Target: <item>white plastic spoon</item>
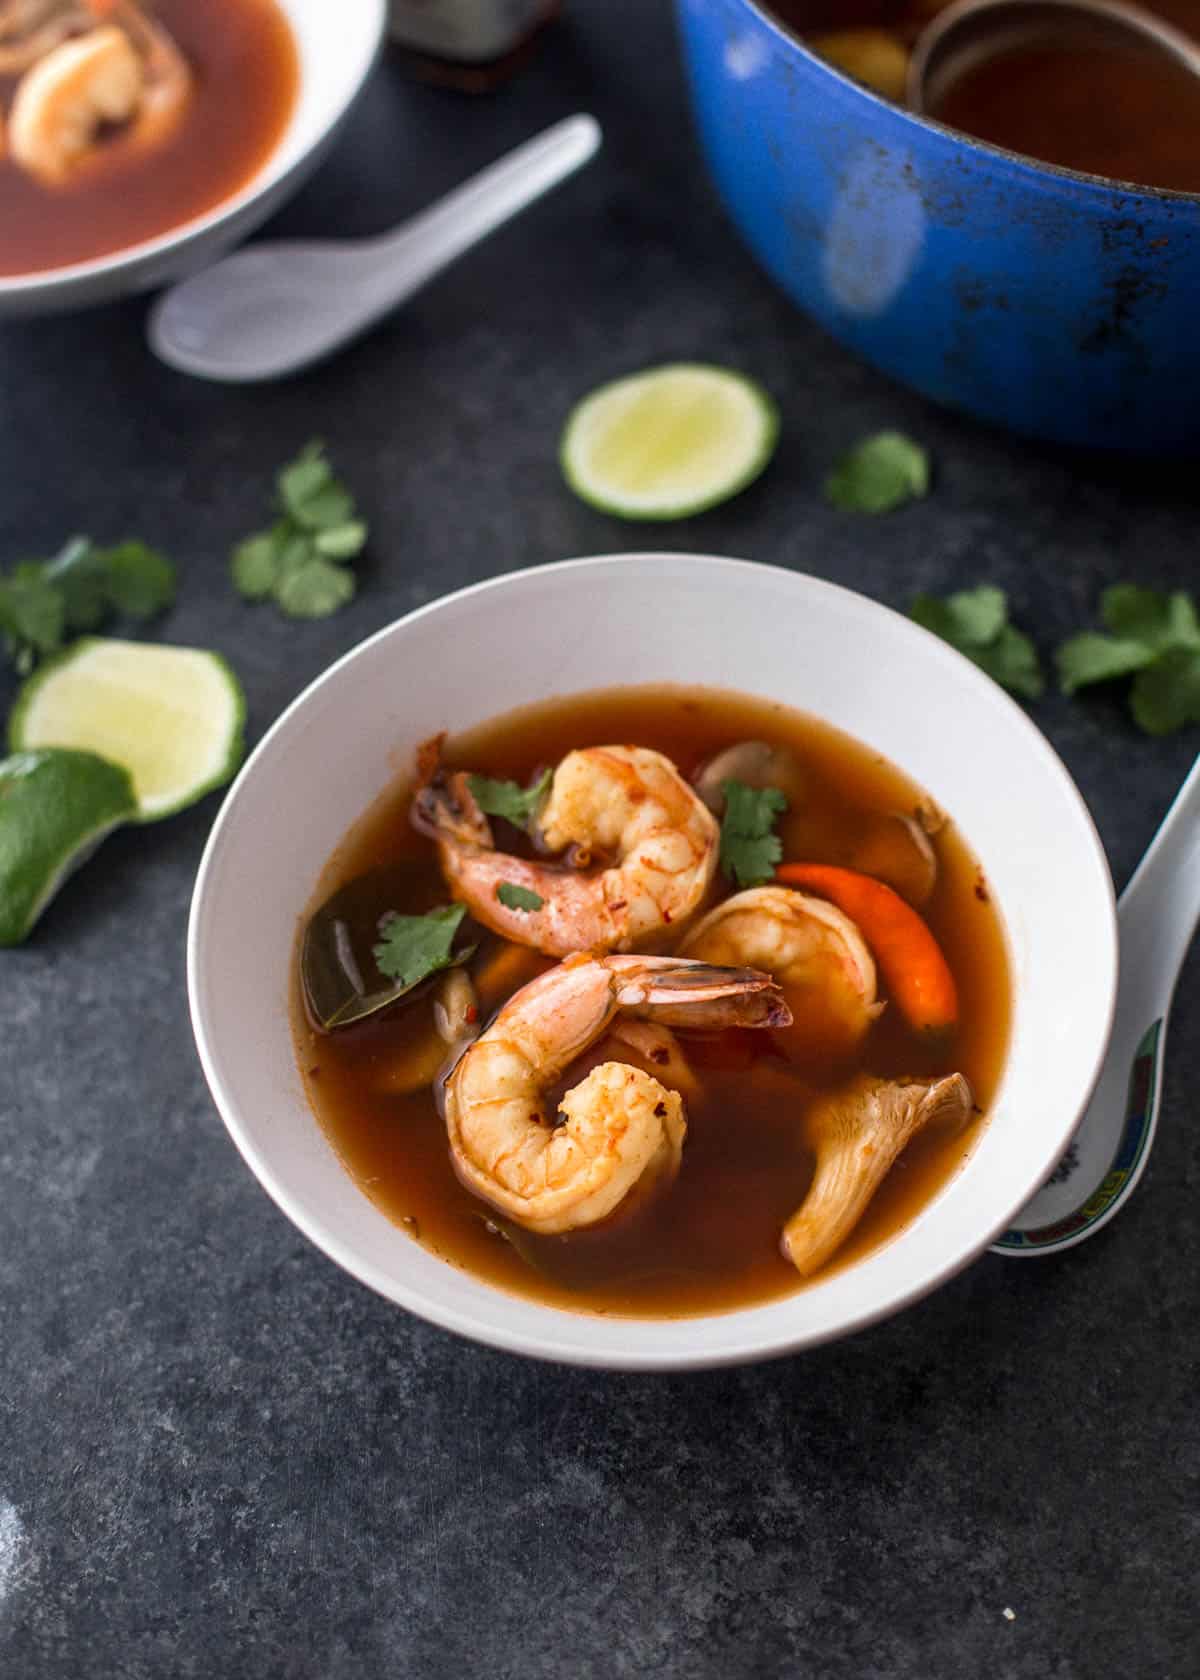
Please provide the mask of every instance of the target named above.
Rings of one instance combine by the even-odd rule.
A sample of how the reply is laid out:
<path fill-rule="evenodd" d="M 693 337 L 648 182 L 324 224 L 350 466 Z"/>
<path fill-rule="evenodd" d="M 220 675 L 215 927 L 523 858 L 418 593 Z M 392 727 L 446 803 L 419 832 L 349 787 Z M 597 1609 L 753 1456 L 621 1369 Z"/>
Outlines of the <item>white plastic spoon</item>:
<path fill-rule="evenodd" d="M 294 373 L 344 345 L 412 295 L 452 261 L 587 162 L 600 146 L 601 130 L 592 116 L 581 114 L 562 121 L 499 160 L 388 235 L 367 240 L 262 242 L 245 248 L 166 292 L 151 311 L 147 328 L 150 347 L 169 366 L 200 377 L 230 383 L 262 381 Z"/>
<path fill-rule="evenodd" d="M 1011 1229 L 992 1246 L 997 1252 L 1020 1257 L 1053 1253 L 1087 1239 L 1115 1216 L 1139 1181 L 1148 1160 L 1157 1124 L 1168 1017 L 1176 982 L 1200 916 L 1200 762 L 1198 758 L 1118 904 L 1120 956 L 1118 994 L 1111 1038 L 1099 1080 L 1072 1144 L 1048 1182 L 1024 1208 Z"/>

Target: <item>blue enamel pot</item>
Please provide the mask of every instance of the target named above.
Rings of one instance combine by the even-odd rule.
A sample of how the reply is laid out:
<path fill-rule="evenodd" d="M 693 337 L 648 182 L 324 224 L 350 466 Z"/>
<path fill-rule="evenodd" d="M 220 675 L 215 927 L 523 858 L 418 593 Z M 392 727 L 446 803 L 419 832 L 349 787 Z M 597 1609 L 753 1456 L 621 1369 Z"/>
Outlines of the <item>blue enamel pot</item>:
<path fill-rule="evenodd" d="M 754 0 L 675 0 L 700 139 L 717 187 L 747 245 L 787 293 L 830 333 L 887 373 L 934 399 L 1022 433 L 1071 444 L 1129 451 L 1187 453 L 1200 446 L 1200 196 L 1139 188 L 1038 164 L 944 128 L 890 104 L 820 60 Z"/>

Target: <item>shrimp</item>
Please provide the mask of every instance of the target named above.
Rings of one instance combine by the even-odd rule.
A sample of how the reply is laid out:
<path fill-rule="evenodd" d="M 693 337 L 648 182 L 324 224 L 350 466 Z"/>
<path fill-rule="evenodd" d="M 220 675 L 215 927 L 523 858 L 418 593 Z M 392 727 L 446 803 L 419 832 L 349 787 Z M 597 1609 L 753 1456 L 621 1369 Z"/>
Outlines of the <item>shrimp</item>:
<path fill-rule="evenodd" d="M 778 886 L 764 886 L 739 892 L 719 904 L 694 927 L 680 947 L 680 954 L 712 963 L 746 965 L 769 971 L 784 989 L 797 1019 L 798 1031 L 822 1048 L 846 1051 L 858 1043 L 884 1007 L 876 998 L 876 963 L 854 922 L 829 902 Z"/>
<path fill-rule="evenodd" d="M 638 1186 L 647 1190 L 672 1178 L 678 1169 L 686 1127 L 682 1096 L 643 1070 L 620 1061 L 601 1062 L 558 1101 L 562 1124 L 552 1125 L 546 1115 L 545 1095 L 574 1059 L 596 1042 L 619 1015 L 689 1027 L 784 1025 L 791 1017 L 777 985 L 766 974 L 660 957 L 576 955 L 534 980 L 512 996 L 483 1034 L 468 1047 L 444 1084 L 445 1115 L 452 1159 L 465 1186 L 515 1222 L 535 1232 L 553 1234 L 592 1225 L 610 1215 Z"/>
<path fill-rule="evenodd" d="M 511 940 L 559 957 L 578 950 L 629 951 L 687 918 L 700 906 L 711 884 L 717 861 L 718 827 L 714 817 L 665 756 L 648 748 L 608 745 L 569 752 L 558 765 L 540 817 L 540 839 L 549 852 L 565 852 L 573 867 L 523 860 L 494 850 L 491 830 L 462 773 L 438 773 L 416 796 L 413 814 L 415 825 L 437 839 L 443 871 L 454 896 L 468 905 L 476 919 Z M 504 885 L 520 888 L 541 902 L 531 908 L 509 908 L 496 896 Z M 600 855 L 615 858 L 608 866 L 584 868 Z"/>
<path fill-rule="evenodd" d="M 63 185 L 93 153 L 98 132 L 107 125 L 130 124 L 123 145 L 140 150 L 163 142 L 184 112 L 191 87 L 191 74 L 178 48 L 162 28 L 146 19 L 132 0 L 117 0 L 104 10 L 118 20 L 55 46 L 27 71 L 16 88 L 9 120 L 8 137 L 13 160 L 48 186 Z"/>

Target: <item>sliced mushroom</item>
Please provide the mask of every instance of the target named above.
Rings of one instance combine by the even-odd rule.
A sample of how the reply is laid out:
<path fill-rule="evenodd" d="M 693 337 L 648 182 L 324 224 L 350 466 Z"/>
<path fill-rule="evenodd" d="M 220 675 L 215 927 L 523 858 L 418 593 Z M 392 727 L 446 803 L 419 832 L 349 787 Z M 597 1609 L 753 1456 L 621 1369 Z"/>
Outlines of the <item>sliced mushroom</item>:
<path fill-rule="evenodd" d="M 445 970 L 435 983 L 432 995 L 433 1032 L 424 1029 L 415 1042 L 397 1053 L 386 1065 L 383 1073 L 376 1083 L 377 1089 L 392 1095 L 407 1094 L 433 1084 L 444 1069 L 479 1032 L 480 1012 L 474 986 L 469 976 L 461 967 Z"/>
<path fill-rule="evenodd" d="M 916 816 L 896 813 L 876 818 L 852 853 L 852 867 L 885 883 L 916 908 L 923 906 L 932 895 L 937 879 L 938 864 L 936 854 L 926 829 Z"/>
<path fill-rule="evenodd" d="M 973 1097 L 966 1078 L 958 1073 L 940 1078 L 886 1081 L 864 1074 L 856 1076 L 845 1088 L 816 1100 L 806 1119 L 806 1138 L 816 1157 L 814 1177 L 806 1198 L 784 1228 L 781 1248 L 803 1276 L 813 1273 L 835 1253 L 855 1227 L 891 1166 L 913 1136 L 931 1124 L 952 1132 L 966 1123 L 972 1111 Z"/>
<path fill-rule="evenodd" d="M 693 784 L 701 799 L 715 815 L 721 816 L 725 805 L 723 782 L 734 779 L 756 790 L 774 786 L 784 793 L 791 809 L 795 810 L 804 793 L 804 773 L 795 755 L 786 748 L 759 741 L 744 741 L 725 748 L 704 764 L 694 778 Z"/>

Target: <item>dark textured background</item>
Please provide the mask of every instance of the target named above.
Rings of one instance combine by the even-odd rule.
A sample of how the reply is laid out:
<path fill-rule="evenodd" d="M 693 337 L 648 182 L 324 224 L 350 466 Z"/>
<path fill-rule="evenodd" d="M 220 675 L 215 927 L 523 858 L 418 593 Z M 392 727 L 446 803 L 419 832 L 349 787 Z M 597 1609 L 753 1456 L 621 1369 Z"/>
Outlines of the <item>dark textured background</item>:
<path fill-rule="evenodd" d="M 373 1297 L 306 1245 L 260 1191 L 226 1139 L 192 1052 L 181 964 L 189 890 L 215 801 L 169 823 L 118 835 L 57 901 L 29 946 L 0 959 L 0 1674 L 10 1677 L 306 1677 L 817 1676 L 843 1680 L 1073 1680 L 1196 1673 L 1198 1181 L 1194 1119 L 1200 972 L 1186 973 L 1169 1055 L 1163 1132 L 1142 1189 L 1116 1224 L 1066 1257 L 1020 1264 L 989 1256 L 920 1307 L 850 1342 L 768 1367 L 681 1378 L 614 1376 L 540 1366 L 465 1345 Z M 222 649 L 244 676 L 255 737 L 330 659 L 400 612 L 471 580 L 566 555 L 642 546 L 642 532 L 586 510 L 558 482 L 554 443 L 569 403 L 599 380 L 665 357 L 700 356 L 740 366 L 772 387 L 784 411 L 783 443 L 767 479 L 723 511 L 652 534 L 656 544 L 731 553 L 808 569 L 902 605 L 915 590 L 996 580 L 1045 647 L 1090 618 L 1102 584 L 1123 577 L 1187 586 L 1197 581 L 1194 472 L 1074 458 L 992 434 L 930 408 L 854 363 L 787 307 L 730 237 L 694 154 L 664 0 L 569 0 L 568 20 L 513 89 L 479 104 L 407 85 L 386 63 L 330 163 L 280 222 L 294 233 L 382 229 L 552 118 L 591 107 L 606 124 L 607 148 L 585 175 L 478 251 L 369 341 L 302 381 L 246 393 L 189 382 L 157 367 L 142 345 L 142 304 L 0 330 L 0 555 L 48 552 L 69 531 L 143 535 L 176 555 L 183 584 L 165 636 Z M 361 598 L 332 622 L 303 627 L 240 604 L 225 581 L 229 541 L 260 523 L 272 470 L 311 434 L 326 435 L 372 520 Z M 1095 810 L 1119 883 L 1126 877 L 1188 765 L 1195 737 L 1150 744 L 1104 698 L 1034 708 Z M 875 523 L 828 510 L 818 485 L 839 449 L 882 424 L 910 430 L 934 451 L 938 483 L 928 502 Z"/>

